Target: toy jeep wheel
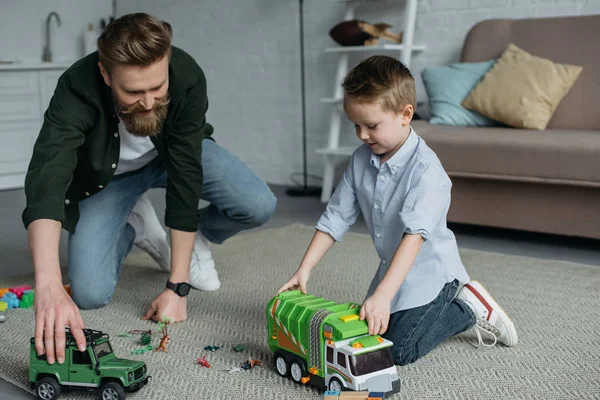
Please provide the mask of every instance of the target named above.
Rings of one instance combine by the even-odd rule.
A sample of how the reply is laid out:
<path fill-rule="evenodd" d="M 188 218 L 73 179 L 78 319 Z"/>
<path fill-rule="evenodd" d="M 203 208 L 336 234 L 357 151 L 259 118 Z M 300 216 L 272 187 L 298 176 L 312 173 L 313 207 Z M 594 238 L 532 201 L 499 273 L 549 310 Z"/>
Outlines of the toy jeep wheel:
<path fill-rule="evenodd" d="M 276 370 L 279 375 L 286 378 L 289 372 L 288 369 L 288 364 L 286 360 L 282 354 L 278 352 L 275 356 L 275 364 Z"/>
<path fill-rule="evenodd" d="M 61 394 L 62 389 L 55 378 L 49 377 L 45 377 L 40 380 L 36 382 L 36 394 L 38 398 L 46 400 L 53 400 L 59 398 Z"/>
<path fill-rule="evenodd" d="M 126 396 L 125 390 L 121 384 L 117 382 L 108 382 L 102 386 L 101 393 L 101 400 L 125 400 Z"/>

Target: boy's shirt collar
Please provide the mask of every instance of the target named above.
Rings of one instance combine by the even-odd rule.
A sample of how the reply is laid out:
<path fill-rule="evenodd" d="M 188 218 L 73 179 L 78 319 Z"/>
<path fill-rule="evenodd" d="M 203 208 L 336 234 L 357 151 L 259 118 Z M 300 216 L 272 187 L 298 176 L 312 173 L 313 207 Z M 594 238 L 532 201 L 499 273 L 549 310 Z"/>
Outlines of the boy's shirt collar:
<path fill-rule="evenodd" d="M 380 167 L 380 156 L 372 152 L 370 160 L 371 165 L 381 170 L 386 164 L 392 174 L 396 173 L 399 170 L 410 160 L 418 144 L 418 137 L 411 126 L 409 135 L 405 142 L 391 158 L 382 165 Z"/>

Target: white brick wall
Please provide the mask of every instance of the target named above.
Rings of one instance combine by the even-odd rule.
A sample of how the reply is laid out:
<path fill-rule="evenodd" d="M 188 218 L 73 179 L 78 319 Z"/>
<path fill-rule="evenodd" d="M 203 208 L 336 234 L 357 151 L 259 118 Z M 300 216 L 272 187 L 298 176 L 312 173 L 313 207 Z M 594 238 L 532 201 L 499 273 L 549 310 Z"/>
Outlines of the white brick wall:
<path fill-rule="evenodd" d="M 191 53 L 205 71 L 208 79 L 210 107 L 208 117 L 215 127 L 217 140 L 237 155 L 269 182 L 290 184 L 289 174 L 302 171 L 298 21 L 298 0 L 227 0 L 195 2 L 191 0 L 117 0 L 117 14 L 146 10 L 172 23 L 175 31 L 174 43 Z M 422 67 L 457 62 L 465 35 L 472 25 L 486 18 L 517 18 L 600 13 L 600 0 L 420 0 L 415 42 L 429 46 L 427 51 L 413 58 L 412 69 L 417 81 L 419 101 L 426 100 L 420 78 Z M 307 91 L 307 118 L 309 173 L 322 175 L 322 158 L 314 153 L 315 148 L 325 146 L 331 106 L 321 104 L 318 98 L 331 96 L 335 83 L 333 79 L 337 58 L 335 54 L 324 54 L 323 48 L 332 44 L 327 31 L 344 17 L 344 3 L 321 0 L 305 0 L 305 28 Z M 403 1 L 383 0 L 367 2 L 357 12 L 357 16 L 368 21 L 391 23 L 394 31 L 401 31 Z M 351 127 L 347 125 L 341 142 L 358 144 Z M 356 63 L 363 55 L 355 55 L 351 63 Z"/>
<path fill-rule="evenodd" d="M 107 19 L 112 13 L 112 0 L 9 0 L 0 0 L 0 60 L 41 61 L 45 44 L 46 18 L 51 11 L 56 11 L 59 15 L 62 23 L 59 28 L 54 17 L 50 24 L 51 43 L 54 60 L 75 60 L 83 55 L 83 45 L 82 36 L 89 23 L 93 23 L 98 30 L 101 17 Z"/>

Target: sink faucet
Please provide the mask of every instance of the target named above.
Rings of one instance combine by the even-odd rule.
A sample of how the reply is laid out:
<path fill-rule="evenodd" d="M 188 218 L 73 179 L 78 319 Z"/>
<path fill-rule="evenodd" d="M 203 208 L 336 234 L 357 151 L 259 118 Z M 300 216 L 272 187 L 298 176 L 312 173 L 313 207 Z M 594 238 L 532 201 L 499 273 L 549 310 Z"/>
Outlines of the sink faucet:
<path fill-rule="evenodd" d="M 44 49 L 43 56 L 43 61 L 47 62 L 51 62 L 52 60 L 52 53 L 50 47 L 50 23 L 53 16 L 56 17 L 57 23 L 60 28 L 61 25 L 60 18 L 58 14 L 54 11 L 53 11 L 48 14 L 46 21 L 46 45 Z"/>

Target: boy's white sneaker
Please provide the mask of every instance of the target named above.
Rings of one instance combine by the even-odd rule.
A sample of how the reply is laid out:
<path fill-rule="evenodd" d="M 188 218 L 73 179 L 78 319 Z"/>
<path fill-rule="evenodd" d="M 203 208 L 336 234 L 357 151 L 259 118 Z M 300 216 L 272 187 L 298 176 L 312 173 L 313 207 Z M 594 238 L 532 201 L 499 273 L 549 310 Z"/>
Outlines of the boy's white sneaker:
<path fill-rule="evenodd" d="M 146 194 L 144 194 L 137 202 L 131 211 L 127 221 L 133 228 L 135 232 L 134 245 L 148 253 L 158 264 L 163 271 L 170 271 L 170 247 L 166 230 L 162 226 L 154 209 Z"/>
<path fill-rule="evenodd" d="M 482 284 L 476 281 L 471 281 L 462 288 L 456 297 L 471 307 L 477 319 L 477 323 L 475 327 L 479 342 L 485 346 L 493 346 L 498 341 L 506 346 L 515 346 L 519 340 L 513 323 L 508 316 L 483 286 Z M 494 341 L 490 344 L 485 344 L 481 337 L 481 331 L 494 335 Z"/>
<path fill-rule="evenodd" d="M 220 281 L 215 266 L 214 260 L 211 253 L 208 240 L 202 235 L 202 233 L 198 230 L 196 234 L 190 267 L 190 285 L 197 289 L 205 291 L 213 291 L 220 288 Z"/>

